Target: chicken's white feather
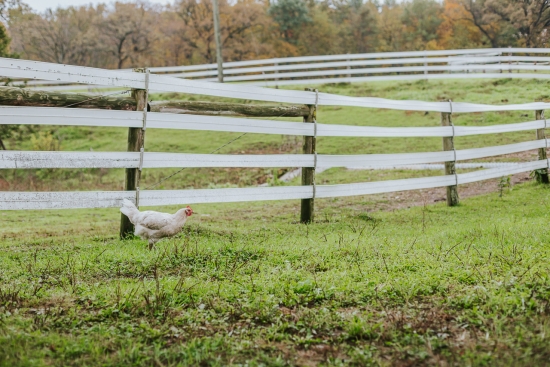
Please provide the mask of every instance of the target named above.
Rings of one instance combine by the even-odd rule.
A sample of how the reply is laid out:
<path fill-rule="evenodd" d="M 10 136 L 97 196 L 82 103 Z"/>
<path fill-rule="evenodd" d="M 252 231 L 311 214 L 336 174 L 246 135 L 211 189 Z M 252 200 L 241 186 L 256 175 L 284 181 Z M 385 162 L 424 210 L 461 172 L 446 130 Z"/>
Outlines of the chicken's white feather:
<path fill-rule="evenodd" d="M 181 231 L 188 217 L 192 215 L 193 211 L 189 206 L 187 208 L 181 209 L 174 214 L 165 213 L 153 211 L 139 211 L 135 205 L 131 201 L 124 199 L 120 211 L 128 217 L 131 222 L 135 225 L 135 230 L 134 234 L 144 239 L 148 240 L 150 250 L 155 243 L 164 238 L 173 236 Z"/>

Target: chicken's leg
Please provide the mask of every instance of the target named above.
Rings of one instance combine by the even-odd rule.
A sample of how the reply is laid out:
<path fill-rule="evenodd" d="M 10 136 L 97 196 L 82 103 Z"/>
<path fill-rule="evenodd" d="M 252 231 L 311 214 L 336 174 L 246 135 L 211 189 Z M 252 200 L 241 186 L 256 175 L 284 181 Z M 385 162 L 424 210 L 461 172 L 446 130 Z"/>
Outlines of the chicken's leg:
<path fill-rule="evenodd" d="M 149 239 L 148 244 L 149 242 L 149 250 L 152 250 L 155 243 L 156 242 L 152 239 Z"/>

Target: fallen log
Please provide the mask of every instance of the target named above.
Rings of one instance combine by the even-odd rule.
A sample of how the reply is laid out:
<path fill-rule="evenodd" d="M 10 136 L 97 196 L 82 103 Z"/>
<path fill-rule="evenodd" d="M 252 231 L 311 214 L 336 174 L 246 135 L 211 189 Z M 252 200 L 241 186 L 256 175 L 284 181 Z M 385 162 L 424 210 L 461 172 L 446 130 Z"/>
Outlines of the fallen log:
<path fill-rule="evenodd" d="M 13 87 L 0 87 L 0 105 L 15 106 L 50 107 L 63 107 L 88 108 L 118 110 L 136 110 L 136 101 L 130 97 L 122 97 L 120 95 L 112 95 L 100 96 L 91 94 L 77 93 L 55 92 Z"/>
<path fill-rule="evenodd" d="M 0 105 L 11 106 L 58 107 L 122 110 L 136 111 L 136 101 L 129 96 L 111 95 L 98 96 L 93 94 L 58 92 L 12 87 L 0 87 Z M 309 108 L 304 105 L 263 105 L 196 101 L 160 101 L 151 103 L 148 109 L 153 112 L 160 112 L 182 114 L 191 114 L 217 116 L 279 117 L 301 117 L 309 115 Z"/>
<path fill-rule="evenodd" d="M 208 115 L 213 116 L 238 116 L 261 117 L 301 117 L 306 116 L 310 113 L 308 107 L 304 105 L 266 105 L 244 104 L 217 102 L 191 101 L 160 101 L 151 103 L 151 111 L 156 112 L 161 112 L 183 114 Z"/>

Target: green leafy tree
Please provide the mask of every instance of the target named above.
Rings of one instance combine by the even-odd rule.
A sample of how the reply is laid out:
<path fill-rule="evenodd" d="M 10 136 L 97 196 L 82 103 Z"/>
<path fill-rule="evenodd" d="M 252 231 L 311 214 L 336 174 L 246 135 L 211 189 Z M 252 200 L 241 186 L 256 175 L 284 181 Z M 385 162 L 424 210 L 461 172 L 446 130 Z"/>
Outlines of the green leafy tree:
<path fill-rule="evenodd" d="M 10 47 L 11 39 L 8 34 L 4 25 L 0 22 L 0 57 L 17 58 L 18 56 L 17 54 L 10 51 Z M 19 130 L 19 125 L 0 125 L 0 148 L 4 150 L 6 149 L 5 145 L 2 139 L 6 139 L 12 136 L 15 132 Z M 0 3 L 0 14 L 2 18 L 6 19 L 6 12 L 8 11 L 8 7 L 13 4 L 3 0 Z M 8 84 L 10 80 L 3 80 L 4 84 Z"/>
<path fill-rule="evenodd" d="M 366 2 L 359 0 L 342 0 L 334 3 L 335 7 L 332 20 L 333 24 L 339 27 L 339 32 L 337 38 L 337 42 L 341 49 L 335 52 L 348 53 L 359 53 L 374 52 L 378 44 L 378 4 L 374 1 L 370 0 Z"/>
<path fill-rule="evenodd" d="M 0 57 L 18 58 L 18 54 L 10 52 L 10 47 L 11 39 L 8 34 L 6 28 L 3 23 L 0 23 Z M 0 18 L 5 21 L 9 20 L 9 13 L 11 9 L 16 8 L 20 8 L 25 5 L 21 5 L 19 0 L 0 0 Z"/>
<path fill-rule="evenodd" d="M 299 36 L 300 29 L 307 23 L 311 23 L 311 18 L 309 14 L 309 10 L 307 4 L 302 0 L 278 0 L 269 7 L 268 13 L 278 24 L 284 38 L 289 42 L 296 43 Z"/>
<path fill-rule="evenodd" d="M 408 49 L 422 50 L 426 49 L 426 45 L 431 41 L 436 40 L 438 28 L 443 21 L 441 15 L 443 8 L 441 4 L 435 0 L 413 0 L 405 4 L 401 18 L 402 23 L 406 26 L 406 31 L 404 37 Z"/>
<path fill-rule="evenodd" d="M 18 58 L 18 54 L 10 52 L 10 48 L 11 39 L 8 35 L 5 27 L 0 22 L 0 57 L 14 58 Z"/>
<path fill-rule="evenodd" d="M 332 22 L 329 16 L 329 10 L 320 7 L 316 7 L 311 10 L 312 21 L 308 26 L 301 29 L 298 36 L 297 45 L 301 55 L 316 55 L 340 53 L 345 51 L 340 49 L 340 45 L 338 33 L 338 27 L 337 23 Z"/>

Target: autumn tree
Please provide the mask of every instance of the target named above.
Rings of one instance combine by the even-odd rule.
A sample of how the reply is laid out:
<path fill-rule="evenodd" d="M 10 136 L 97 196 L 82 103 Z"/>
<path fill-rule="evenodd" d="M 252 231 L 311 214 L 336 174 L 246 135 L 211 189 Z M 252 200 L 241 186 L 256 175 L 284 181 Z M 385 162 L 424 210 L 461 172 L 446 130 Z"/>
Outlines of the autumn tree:
<path fill-rule="evenodd" d="M 134 3 L 124 3 L 118 2 L 114 3 L 113 10 L 107 13 L 105 17 L 99 22 L 101 41 L 105 51 L 115 59 L 116 68 L 120 69 L 124 66 L 138 66 L 138 60 L 146 54 L 151 51 L 153 42 L 155 41 L 154 34 L 151 30 L 155 27 L 157 14 L 155 10 L 146 3 L 141 1 Z"/>
<path fill-rule="evenodd" d="M 275 26 L 267 15 L 265 6 L 252 0 L 239 0 L 231 6 L 226 0 L 220 0 L 219 4 L 220 10 L 220 24 L 223 58 L 228 61 L 232 60 L 236 61 L 258 57 L 266 56 L 274 56 L 270 44 L 265 42 L 266 39 L 272 39 L 270 32 Z M 187 0 L 181 0 L 175 4 L 174 10 L 182 22 L 178 37 L 184 43 L 193 50 L 192 61 L 196 63 L 204 62 L 211 63 L 215 61 L 215 52 L 212 1 Z"/>
<path fill-rule="evenodd" d="M 185 27 L 177 13 L 173 11 L 164 11 L 159 16 L 159 25 L 154 31 L 158 33 L 155 38 L 158 40 L 153 47 L 153 53 L 155 60 L 160 61 L 154 64 L 157 66 L 169 66 L 189 64 L 191 62 L 193 54 L 193 48 L 187 43 Z"/>
<path fill-rule="evenodd" d="M 467 12 L 460 0 L 445 0 L 441 17 L 442 21 L 437 30 L 437 49 L 456 49 L 477 48 L 487 46 L 484 43 L 483 35 L 479 29 L 474 25 L 471 19 L 471 15 Z"/>
<path fill-rule="evenodd" d="M 508 46 L 515 43 L 514 28 L 507 22 L 502 20 L 495 12 L 490 10 L 493 6 L 491 0 L 462 0 L 462 4 L 465 10 L 468 14 L 468 19 L 482 34 L 491 47 L 496 48 L 502 46 Z"/>
<path fill-rule="evenodd" d="M 401 20 L 403 9 L 395 0 L 386 0 L 380 8 L 380 13 L 378 19 L 379 36 L 378 39 L 378 51 L 384 52 L 395 51 L 400 51 L 404 49 L 405 45 L 404 35 L 405 31 L 405 26 Z"/>
<path fill-rule="evenodd" d="M 220 0 L 221 35 L 224 61 L 234 61 L 287 56 L 467 48 L 514 46 L 538 47 L 547 45 L 550 25 L 550 1 L 545 0 L 232 0 Z M 28 59 L 110 68 L 142 66 L 162 66 L 210 63 L 215 61 L 214 27 L 211 0 L 173 0 L 172 5 L 153 5 L 145 0 L 120 1 L 106 5 L 59 8 L 40 13 L 35 12 L 19 0 L 0 0 L 0 14 L 7 25 L 7 34 L 0 29 L 0 54 L 8 55 L 11 51 L 7 48 L 11 36 L 11 49 Z"/>
<path fill-rule="evenodd" d="M 223 15 L 221 23 L 222 43 L 225 50 L 224 54 L 228 60 L 235 61 L 266 57 L 274 57 L 278 55 L 272 51 L 272 46 L 265 40 L 269 39 L 266 34 L 275 28 L 275 24 L 267 14 L 267 9 L 264 5 L 253 0 L 240 0 L 228 7 L 228 13 Z"/>
<path fill-rule="evenodd" d="M 101 16 L 105 8 L 101 5 L 97 7 L 90 6 L 49 9 L 43 14 L 36 14 L 26 10 L 17 11 L 12 13 L 9 23 L 16 42 L 25 58 L 60 63 L 79 65 L 108 66 L 103 62 L 105 60 L 97 54 L 98 45 L 98 29 L 95 23 Z"/>
<path fill-rule="evenodd" d="M 486 0 L 484 12 L 486 18 L 505 26 L 510 32 L 513 28 L 516 37 L 520 45 L 527 47 L 544 47 L 547 41 L 547 35 L 546 30 L 550 25 L 550 2 L 547 0 Z"/>

